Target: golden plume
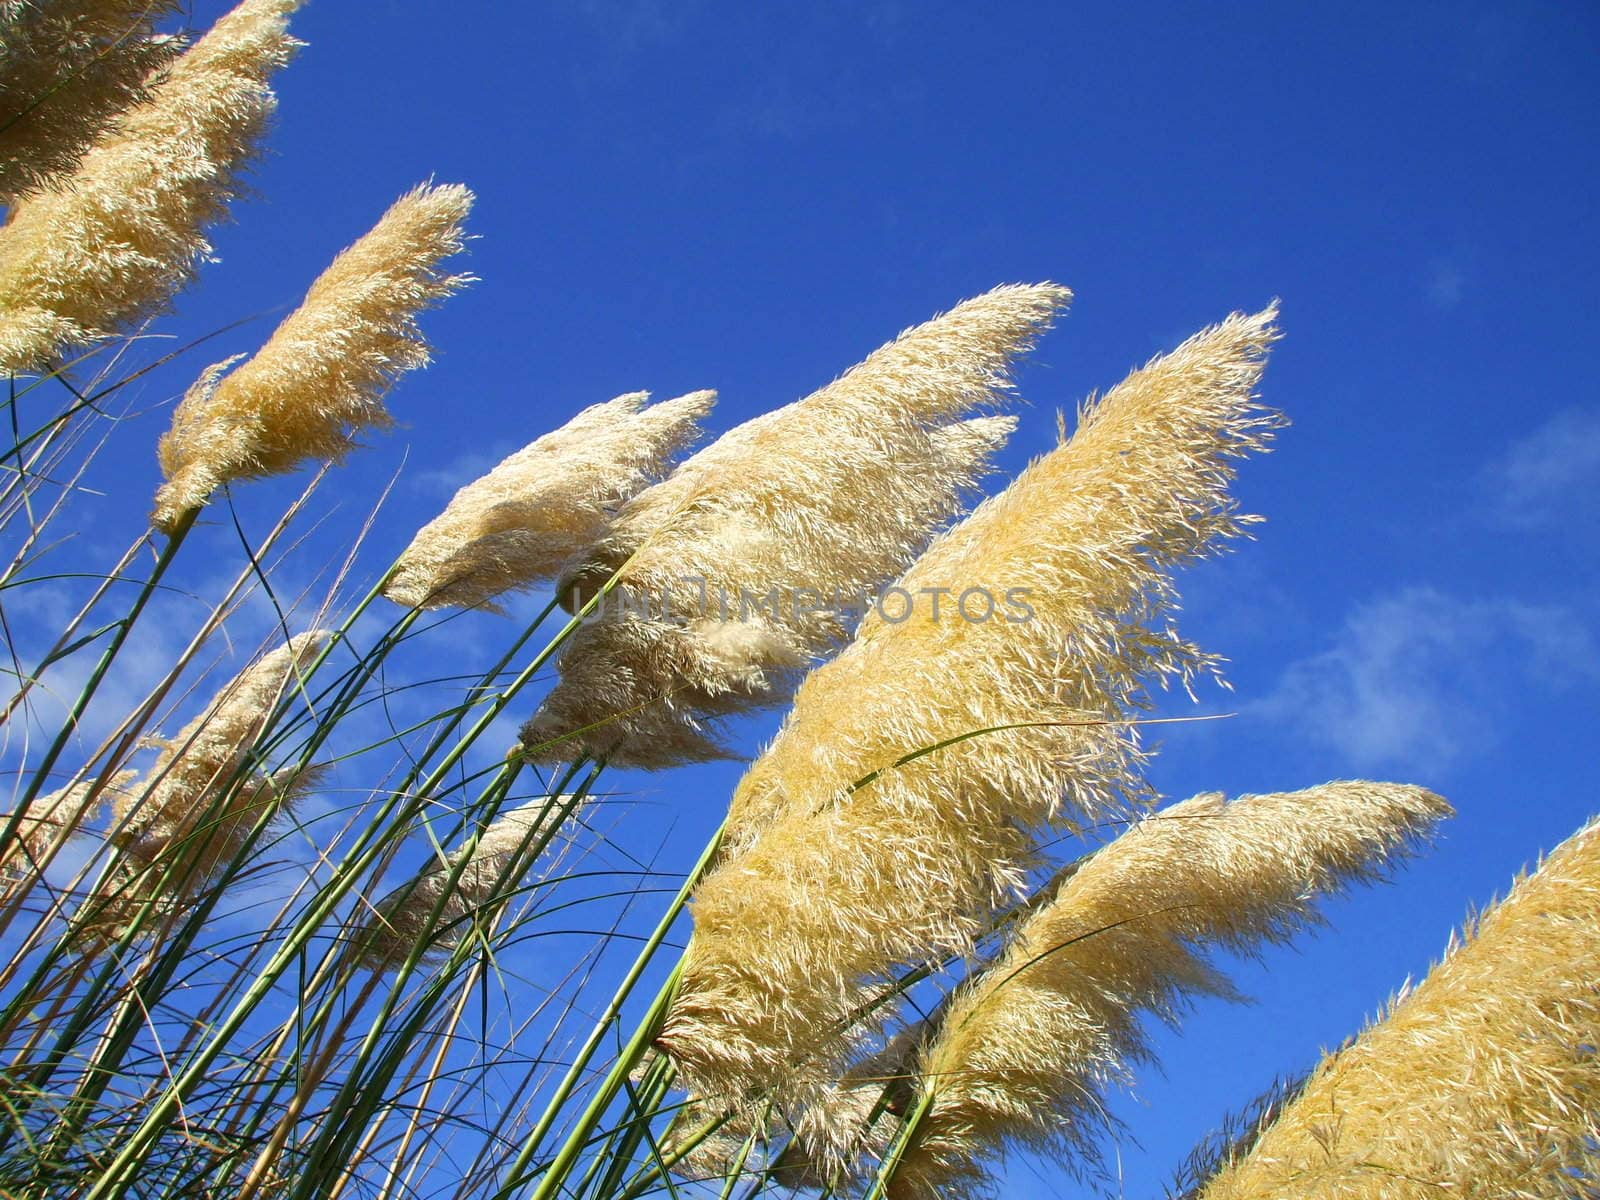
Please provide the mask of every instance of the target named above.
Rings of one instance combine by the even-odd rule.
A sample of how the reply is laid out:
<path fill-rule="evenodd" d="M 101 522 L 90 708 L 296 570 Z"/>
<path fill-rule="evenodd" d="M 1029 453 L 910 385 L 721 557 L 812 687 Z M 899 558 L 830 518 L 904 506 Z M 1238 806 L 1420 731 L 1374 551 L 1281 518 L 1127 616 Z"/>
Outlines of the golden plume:
<path fill-rule="evenodd" d="M 178 9 L 175 0 L 7 0 L 0 4 L 0 203 L 14 204 L 19 197 L 51 184 L 55 177 L 72 172 L 88 147 L 124 109 L 147 98 L 151 78 L 184 48 L 181 36 L 155 34 L 152 23 Z"/>
<path fill-rule="evenodd" d="M 474 197 L 461 185 L 421 185 L 401 197 L 366 235 L 336 257 L 311 287 L 300 307 L 287 317 L 260 351 L 229 373 L 237 358 L 211 366 L 177 406 L 171 429 L 160 439 L 159 458 L 165 481 L 157 491 L 152 522 L 169 530 L 185 512 L 201 507 L 216 488 L 230 481 L 289 473 L 306 459 L 338 459 L 354 447 L 354 432 L 392 425 L 382 399 L 401 374 L 429 362 L 429 350 L 417 324 L 417 316 L 463 286 L 471 277 L 441 272 L 439 261 L 463 249 L 463 223 Z"/>
<path fill-rule="evenodd" d="M 1427 1200 L 1444 1195 L 1563 1199 L 1591 1195 L 1600 1167 L 1600 823 L 1591 822 L 1547 857 L 1538 870 L 1518 881 L 1505 899 L 1474 920 L 1421 983 L 1395 1000 L 1384 1017 L 1322 1064 L 1243 1156 L 1225 1163 L 1198 1195 L 1205 1200 L 1266 1200 L 1292 1194 L 1298 1200 Z"/>
<path fill-rule="evenodd" d="M 120 771 L 113 774 L 102 787 L 96 788 L 94 780 L 83 780 L 39 798 L 27 807 L 19 819 L 14 838 L 0 848 L 0 880 L 11 881 L 27 879 L 37 875 L 50 855 L 52 847 L 58 840 L 78 832 L 92 819 L 107 797 L 120 795 L 137 780 L 137 771 Z M 0 826 L 9 821 L 11 814 L 0 814 Z"/>
<path fill-rule="evenodd" d="M 670 471 L 673 458 L 700 437 L 699 423 L 714 404 L 715 392 L 699 391 L 645 408 L 648 392 L 631 393 L 585 409 L 560 428 L 542 436 L 457 492 L 441 514 L 416 533 L 383 591 L 390 600 L 409 607 L 479 607 L 497 611 L 496 597 L 554 576 L 567 560 L 599 540 L 620 505 Z"/>
<path fill-rule="evenodd" d="M 43 369 L 64 348 L 109 336 L 161 310 L 192 278 L 197 264 L 211 250 L 204 228 L 220 220 L 240 188 L 240 171 L 252 156 L 276 101 L 266 82 L 298 45 L 287 33 L 287 18 L 301 0 L 244 0 L 152 83 L 148 98 L 125 111 L 57 185 L 16 204 L 0 236 L 0 372 Z"/>
<path fill-rule="evenodd" d="M 1280 942 L 1316 918 L 1315 900 L 1377 875 L 1451 810 L 1440 798 L 1418 787 L 1357 781 L 1333 783 L 1293 793 L 1247 796 L 1228 802 L 1219 794 L 1203 795 L 1163 809 L 1089 857 L 1045 906 L 1023 922 L 1003 954 L 950 1000 L 910 1068 L 922 1110 L 893 1176 L 890 1195 L 905 1197 L 962 1197 L 985 1192 L 984 1163 L 1008 1144 L 1060 1148 L 1067 1157 L 1095 1160 L 1098 1136 L 1106 1126 L 1104 1094 L 1110 1084 L 1132 1085 L 1135 1066 L 1151 1057 L 1140 1022 L 1144 1012 L 1174 1023 L 1193 994 L 1235 994 L 1204 954 L 1212 946 L 1249 954 L 1263 942 Z M 835 1148 L 848 1145 L 848 1129 L 833 1132 Z"/>

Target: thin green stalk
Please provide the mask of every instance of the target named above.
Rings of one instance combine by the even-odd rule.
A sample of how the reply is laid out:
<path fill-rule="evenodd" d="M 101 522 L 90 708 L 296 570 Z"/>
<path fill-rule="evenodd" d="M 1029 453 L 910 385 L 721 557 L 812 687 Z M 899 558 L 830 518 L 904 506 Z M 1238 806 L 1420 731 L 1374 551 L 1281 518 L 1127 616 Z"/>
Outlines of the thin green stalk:
<path fill-rule="evenodd" d="M 641 1146 L 645 1145 L 656 1162 L 661 1162 L 662 1151 L 651 1131 L 651 1123 L 659 1113 L 677 1072 L 665 1055 L 659 1055 L 652 1061 L 636 1093 L 630 1085 L 627 1089 L 629 1107 L 634 1115 L 620 1131 L 620 1138 L 614 1149 L 609 1144 L 605 1151 L 595 1156 L 595 1167 L 591 1169 L 590 1176 L 602 1165 L 606 1166 L 605 1174 L 599 1178 L 592 1191 L 593 1200 L 616 1196 L 621 1188 L 626 1174 Z M 586 1190 L 587 1178 L 578 1187 L 580 1195 Z"/>
<path fill-rule="evenodd" d="M 465 936 L 457 939 L 447 962 L 435 974 L 404 1024 L 390 1036 L 387 1050 L 370 1077 L 362 1073 L 385 1031 L 409 975 L 419 966 L 429 947 L 426 937 L 412 946 L 394 981 L 388 1000 L 374 1019 L 340 1091 L 329 1105 L 329 1112 L 339 1114 L 338 1122 L 326 1121 L 316 1142 L 308 1149 L 302 1186 L 286 1200 L 307 1194 L 320 1163 L 347 1161 L 345 1148 L 384 1093 L 387 1082 L 410 1055 L 410 1043 L 432 1014 L 433 1008 L 447 996 L 450 984 L 470 953 L 472 942 Z M 516 892 L 501 890 L 541 857 L 574 810 L 582 803 L 604 768 L 597 763 L 579 788 L 563 803 L 557 803 L 528 834 L 522 848 L 503 866 L 490 898 L 480 911 L 492 923 Z M 435 929 L 477 842 L 473 838 L 464 846 L 430 913 L 426 928 Z M 350 1104 L 359 1095 L 361 1102 L 353 1112 Z"/>
<path fill-rule="evenodd" d="M 907 1153 L 914 1147 L 920 1125 L 931 1110 L 936 1096 L 936 1090 L 931 1086 L 925 1086 L 921 1093 L 915 1106 L 906 1118 L 885 1155 L 863 1200 L 885 1200 L 888 1188 Z"/>
<path fill-rule="evenodd" d="M 555 607 L 552 601 L 522 633 L 513 646 L 500 661 L 481 677 L 482 683 L 473 689 L 468 700 L 451 711 L 449 720 L 436 732 L 407 775 L 395 789 L 396 794 L 403 794 L 417 778 L 426 762 L 442 747 L 473 705 L 478 702 L 478 696 L 489 688 L 510 660 Z M 350 961 L 329 955 L 302 991 L 302 996 L 314 996 L 326 991 L 326 998 L 311 1020 L 301 1025 L 300 1032 L 307 1037 L 315 1035 L 327 1021 L 339 996 L 343 980 L 348 978 Z M 584 764 L 584 759 L 572 763 L 553 787 L 557 794 L 570 784 Z M 250 1129 L 251 1135 L 272 1104 L 272 1094 L 252 1106 L 255 1114 Z M 329 983 L 334 974 L 339 976 L 339 982 Z M 284 1026 L 284 1037 L 288 1034 L 289 1026 Z M 281 1039 L 273 1053 L 282 1045 Z M 261 1085 L 259 1079 L 252 1087 Z"/>
<path fill-rule="evenodd" d="M 137 1165 L 248 1018 L 267 997 L 304 948 L 384 850 L 383 830 L 403 822 L 422 806 L 469 749 L 527 683 L 531 681 L 605 594 L 604 589 L 566 623 L 561 631 L 488 706 L 478 720 L 434 768 L 413 795 L 395 790 L 373 815 L 371 827 L 357 839 L 327 885 L 297 921 L 228 1014 L 218 1024 L 206 1046 L 198 1050 L 181 1069 L 173 1072 L 170 1082 L 138 1127 L 129 1134 L 83 1200 L 101 1200 L 125 1194 Z"/>
<path fill-rule="evenodd" d="M 745 1140 L 736 1159 L 731 1165 L 723 1188 L 718 1200 L 730 1200 L 739 1180 L 743 1174 L 746 1162 L 757 1141 L 758 1131 L 754 1130 Z"/>
<path fill-rule="evenodd" d="M 149 1005 L 159 1000 L 173 975 L 187 961 L 188 949 L 204 926 L 229 882 L 238 874 L 273 818 L 271 810 L 264 811 L 214 885 L 190 908 L 177 938 L 157 939 L 164 951 L 124 996 L 120 1018 L 105 1032 L 52 1138 L 51 1146 L 70 1146 L 73 1134 L 112 1081 L 123 1056 L 134 1045 Z M 413 611 L 401 619 L 387 640 L 354 671 L 335 705 L 335 713 L 319 723 L 301 754 L 300 767 L 305 770 L 335 726 L 339 715 L 376 671 L 389 645 L 418 615 Z M 91 986 L 52 1052 L 31 1076 L 41 1090 L 84 1031 L 98 997 L 121 976 L 104 970 Z M 186 895 L 198 857 L 171 853 L 145 871 L 160 871 L 152 892 L 162 894 L 170 887 Z M 113 967 L 123 952 L 140 938 L 153 909 L 146 905 L 120 934 L 116 951 L 107 958 Z M 242 784 L 253 766 L 253 753 L 213 793 L 212 810 L 222 812 L 232 791 Z M 341 633 L 346 632 L 379 591 L 376 586 L 342 625 Z M 202 823 L 195 836 L 203 843 L 215 827 Z M 58 952 L 73 944 L 71 931 L 58 942 Z M 327 660 L 324 652 L 312 666 Z M 266 736 L 271 720 L 256 741 Z"/>
<path fill-rule="evenodd" d="M 494 1200 L 507 1200 L 528 1176 L 530 1164 L 568 1101 L 632 991 L 663 944 L 691 894 L 720 849 L 725 825 L 711 839 L 593 1028 L 509 1170 Z M 590 1137 L 633 1068 L 659 1030 L 677 990 L 683 967 L 681 958 L 570 1133 L 543 1172 L 537 1188 L 531 1193 L 532 1200 L 548 1200 L 560 1190 Z"/>
<path fill-rule="evenodd" d="M 77 726 L 147 603 L 156 590 L 198 515 L 198 510 L 189 510 L 179 518 L 149 575 L 74 702 L 59 731 L 34 773 L 32 781 L 0 835 L 0 842 L 14 837 L 26 810 L 48 782 L 51 771 L 70 741 Z"/>
<path fill-rule="evenodd" d="M 91 1061 L 85 1084 L 74 1097 L 72 1111 L 84 1114 L 111 1083 L 122 1055 L 133 1045 L 139 1031 L 144 1008 L 164 995 L 168 982 L 187 959 L 188 949 L 205 927 L 218 900 L 248 860 L 275 815 L 268 808 L 262 812 L 231 861 L 201 899 L 191 907 L 177 936 L 166 941 L 164 951 L 152 970 L 136 983 L 119 1027 L 102 1045 Z M 382 646 L 356 670 L 335 705 L 334 714 L 319 722 L 301 753 L 299 767 L 306 770 L 337 723 L 339 713 L 350 704 L 382 663 Z M 168 854 L 153 890 L 156 895 L 176 888 L 175 894 L 186 895 L 200 855 Z M 213 811 L 224 810 L 229 795 L 247 779 L 254 755 L 246 755 L 246 761 L 216 790 Z M 203 845 L 215 828 L 202 825 L 193 838 Z M 413 609 L 396 627 L 402 631 L 416 615 Z M 325 654 L 313 662 L 312 667 L 325 660 Z M 70 1128 L 70 1121 L 62 1121 L 62 1130 Z"/>

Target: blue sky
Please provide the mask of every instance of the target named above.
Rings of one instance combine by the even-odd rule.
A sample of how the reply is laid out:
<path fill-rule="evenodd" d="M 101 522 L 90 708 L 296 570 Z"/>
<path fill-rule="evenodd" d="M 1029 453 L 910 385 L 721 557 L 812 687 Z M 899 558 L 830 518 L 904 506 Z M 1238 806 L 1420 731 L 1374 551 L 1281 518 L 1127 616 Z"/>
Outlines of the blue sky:
<path fill-rule="evenodd" d="M 1200 710 L 1237 716 L 1167 731 L 1155 778 L 1165 792 L 1286 790 L 1338 777 L 1394 778 L 1433 786 L 1460 810 L 1436 848 L 1390 884 L 1329 907 L 1333 928 L 1238 973 L 1254 1007 L 1202 1006 L 1118 1110 L 1130 1129 L 1110 1159 L 1129 1197 L 1152 1196 L 1198 1136 L 1280 1073 L 1305 1068 L 1441 951 L 1454 924 L 1595 811 L 1592 728 L 1599 717 L 1600 413 L 1592 362 L 1600 311 L 1598 10 L 1582 4 L 1153 5 L 787 4 L 580 0 L 525 5 L 467 0 L 317 0 L 294 23 L 308 47 L 280 79 L 281 115 L 255 186 L 169 330 L 193 332 L 294 305 L 310 279 L 409 185 L 430 176 L 477 190 L 469 268 L 482 280 L 426 323 L 440 359 L 393 394 L 401 431 L 378 439 L 325 487 L 347 529 L 404 463 L 357 574 L 376 575 L 454 488 L 585 405 L 631 390 L 719 389 L 716 430 L 811 391 L 900 330 L 1000 282 L 1054 279 L 1075 289 L 1074 308 L 1022 372 L 1022 424 L 1005 458 L 1008 473 L 1054 442 L 1054 414 L 1226 313 L 1281 299 L 1283 330 L 1262 393 L 1292 419 L 1272 455 L 1246 465 L 1238 490 L 1246 508 L 1269 517 L 1253 541 L 1185 578 L 1186 633 L 1230 659 L 1235 693 L 1203 692 Z M 648 855 L 668 829 L 685 846 L 714 825 L 737 769 L 616 776 L 618 838 Z M 148 411 L 126 432 L 107 496 L 82 510 L 109 541 L 132 537 L 155 479 L 153 447 L 166 413 Z M 1011 1170 L 1019 1194 L 1075 1194 L 1063 1175 L 1022 1163 Z M 490 654 L 512 625 L 474 616 L 456 644 Z M 199 364 L 260 342 L 267 320 L 220 338 Z M 240 502 L 266 514 L 285 488 L 266 484 Z M 188 382 L 171 375 L 140 397 L 155 406 Z M 754 721 L 742 740 L 753 751 L 773 722 Z M 1161 715 L 1197 711 L 1179 694 Z"/>

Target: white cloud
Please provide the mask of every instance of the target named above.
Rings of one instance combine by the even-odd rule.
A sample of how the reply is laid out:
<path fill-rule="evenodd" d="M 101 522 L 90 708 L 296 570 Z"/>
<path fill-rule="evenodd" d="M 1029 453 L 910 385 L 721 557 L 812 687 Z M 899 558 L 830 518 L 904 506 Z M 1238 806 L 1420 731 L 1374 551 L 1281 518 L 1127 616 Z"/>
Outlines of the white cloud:
<path fill-rule="evenodd" d="M 1505 456 L 1488 470 L 1488 480 L 1495 514 L 1510 525 L 1528 527 L 1560 520 L 1588 521 L 1598 509 L 1600 497 L 1600 409 L 1573 409 L 1562 411 L 1510 446 Z"/>
<path fill-rule="evenodd" d="M 1459 599 L 1430 588 L 1410 588 L 1362 605 L 1350 615 L 1327 649 L 1290 665 L 1269 698 L 1252 707 L 1255 712 L 1285 725 L 1309 742 L 1334 749 L 1356 769 L 1395 768 L 1432 772 L 1492 743 L 1517 706 L 1516 698 L 1598 677 L 1594 636 L 1577 614 L 1565 607 L 1530 605 L 1507 599 Z"/>

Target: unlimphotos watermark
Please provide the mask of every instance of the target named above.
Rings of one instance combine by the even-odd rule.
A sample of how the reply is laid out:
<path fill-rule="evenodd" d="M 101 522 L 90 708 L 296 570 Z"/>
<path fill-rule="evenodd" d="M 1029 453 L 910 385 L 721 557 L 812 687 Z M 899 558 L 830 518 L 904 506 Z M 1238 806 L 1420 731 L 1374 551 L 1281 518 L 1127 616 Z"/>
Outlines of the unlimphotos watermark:
<path fill-rule="evenodd" d="M 894 584 L 874 591 L 773 586 L 763 592 L 712 585 L 701 576 L 682 576 L 674 582 L 681 586 L 658 589 L 617 588 L 603 596 L 583 620 L 590 621 L 613 619 L 630 614 L 649 620 L 688 623 L 707 621 L 736 622 L 763 620 L 797 627 L 822 618 L 853 626 L 870 612 L 887 624 L 900 624 L 915 618 L 935 623 L 958 621 L 979 624 L 994 620 L 1014 624 L 1030 623 L 1035 617 L 1028 587 L 995 588 L 986 586 L 905 588 Z"/>

